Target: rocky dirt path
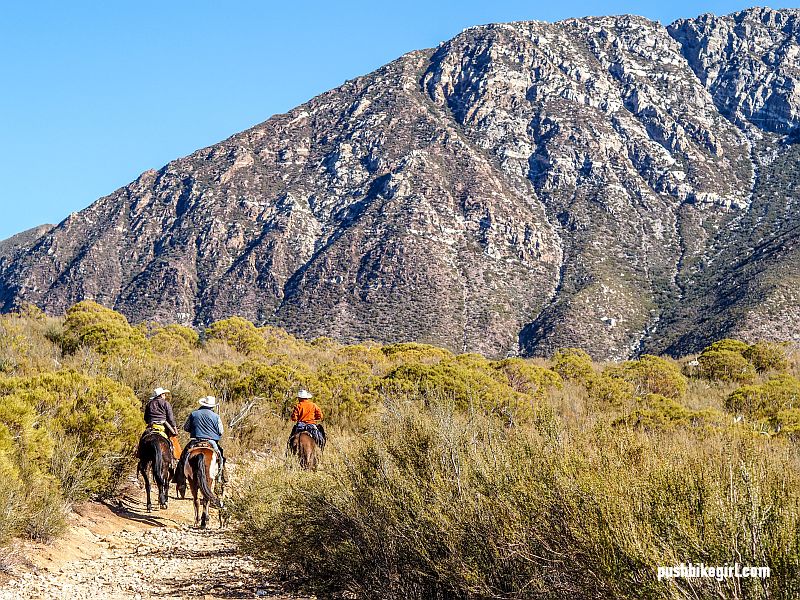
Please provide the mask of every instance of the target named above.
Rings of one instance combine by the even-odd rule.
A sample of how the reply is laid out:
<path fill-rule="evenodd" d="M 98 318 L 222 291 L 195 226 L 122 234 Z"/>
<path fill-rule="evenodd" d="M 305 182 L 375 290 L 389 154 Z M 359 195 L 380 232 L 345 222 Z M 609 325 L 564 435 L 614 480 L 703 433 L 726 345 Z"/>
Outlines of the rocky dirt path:
<path fill-rule="evenodd" d="M 194 530 L 192 502 L 171 497 L 169 509 L 148 514 L 145 510 L 142 491 L 132 485 L 126 494 L 114 504 L 86 503 L 75 508 L 67 534 L 51 545 L 18 545 L 13 554 L 6 557 L 2 568 L 8 580 L 0 588 L 0 599 L 105 599 L 112 600 L 265 598 L 275 600 L 299 597 L 283 593 L 259 574 L 252 559 L 237 553 L 236 548 L 218 527 L 215 510 L 212 515 L 212 529 Z"/>

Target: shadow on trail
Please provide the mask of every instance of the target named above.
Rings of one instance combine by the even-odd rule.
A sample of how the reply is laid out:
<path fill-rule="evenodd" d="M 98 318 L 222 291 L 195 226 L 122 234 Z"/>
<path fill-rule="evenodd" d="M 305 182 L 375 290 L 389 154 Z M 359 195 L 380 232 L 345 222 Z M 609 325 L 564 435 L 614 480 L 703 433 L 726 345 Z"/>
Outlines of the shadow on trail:
<path fill-rule="evenodd" d="M 156 527 L 165 527 L 176 524 L 180 524 L 181 522 L 165 516 L 159 516 L 157 512 L 148 513 L 144 502 L 129 496 L 125 496 L 111 500 L 103 500 L 101 503 L 116 515 L 127 520 L 146 525 Z"/>

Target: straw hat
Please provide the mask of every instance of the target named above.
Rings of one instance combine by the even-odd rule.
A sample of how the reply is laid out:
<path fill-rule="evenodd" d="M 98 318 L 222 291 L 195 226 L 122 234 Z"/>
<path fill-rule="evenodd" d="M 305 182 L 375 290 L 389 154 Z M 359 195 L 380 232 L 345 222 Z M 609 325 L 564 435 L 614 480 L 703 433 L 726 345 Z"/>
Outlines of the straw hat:
<path fill-rule="evenodd" d="M 150 398 L 150 400 L 152 400 L 160 396 L 170 393 L 170 390 L 165 389 L 160 387 L 157 387 L 153 392 L 153 393 Z"/>
<path fill-rule="evenodd" d="M 216 398 L 213 396 L 205 396 L 207 397 L 200 398 L 199 401 L 200 406 L 211 408 L 214 408 L 216 405 Z"/>

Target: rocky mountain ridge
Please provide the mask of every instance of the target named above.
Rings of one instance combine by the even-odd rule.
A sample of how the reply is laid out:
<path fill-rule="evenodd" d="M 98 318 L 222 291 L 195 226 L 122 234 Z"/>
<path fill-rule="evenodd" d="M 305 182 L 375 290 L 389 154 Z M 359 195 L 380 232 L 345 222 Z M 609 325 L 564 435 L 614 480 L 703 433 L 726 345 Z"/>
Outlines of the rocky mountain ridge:
<path fill-rule="evenodd" d="M 308 337 L 328 335 L 341 340 L 417 340 L 492 355 L 549 353 L 562 346 L 583 346 L 597 358 L 623 358 L 639 352 L 687 352 L 723 335 L 800 340 L 797 257 L 800 138 L 800 10 L 751 9 L 723 17 L 705 15 L 664 26 L 638 16 L 594 17 L 551 23 L 523 22 L 473 27 L 433 50 L 417 51 L 222 142 L 150 172 L 42 234 L 32 247 L 0 254 L 0 310 L 30 301 L 54 313 L 87 296 L 122 311 L 134 321 L 149 319 L 200 325 L 234 313 Z"/>

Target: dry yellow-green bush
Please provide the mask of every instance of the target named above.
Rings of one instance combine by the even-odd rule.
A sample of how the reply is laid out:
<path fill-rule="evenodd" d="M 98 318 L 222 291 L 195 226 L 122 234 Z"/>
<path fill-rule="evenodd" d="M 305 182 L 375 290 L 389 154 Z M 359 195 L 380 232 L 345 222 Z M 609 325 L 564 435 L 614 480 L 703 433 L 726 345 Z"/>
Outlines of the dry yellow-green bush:
<path fill-rule="evenodd" d="M 744 413 L 750 416 L 758 418 L 772 417 L 782 410 L 800 408 L 800 380 L 787 375 L 773 377 L 759 385 L 743 386 L 733 392 L 727 397 L 725 405 L 728 410 L 737 413 Z"/>
<path fill-rule="evenodd" d="M 249 355 L 267 352 L 267 344 L 256 326 L 251 322 L 239 317 L 232 317 L 215 322 L 205 330 L 206 337 L 210 340 L 221 340 L 242 354 Z"/>
<path fill-rule="evenodd" d="M 96 351 L 102 355 L 123 354 L 131 354 L 135 355 L 149 351 L 149 343 L 141 331 L 131 326 L 123 315 L 92 301 L 83 301 L 69 308 L 66 315 L 62 344 L 66 353 L 74 352 L 79 346 L 86 346 Z"/>
<path fill-rule="evenodd" d="M 650 394 L 639 400 L 639 407 L 615 423 L 623 424 L 642 429 L 658 431 L 679 427 L 698 427 L 721 426 L 731 422 L 731 418 L 723 413 L 712 409 L 694 410 L 690 409 L 674 398 L 656 394 Z"/>
<path fill-rule="evenodd" d="M 171 324 L 164 327 L 155 328 L 150 332 L 149 339 L 153 351 L 159 354 L 163 355 L 176 357 L 181 356 L 188 357 L 199 344 L 199 334 L 191 328 L 176 324 Z"/>
<path fill-rule="evenodd" d="M 593 376 L 594 370 L 591 358 L 584 350 L 575 348 L 568 348 L 557 351 L 553 357 L 553 370 L 566 380 L 586 381 Z"/>
<path fill-rule="evenodd" d="M 702 352 L 698 358 L 699 365 L 697 371 L 699 377 L 714 381 L 730 381 L 740 383 L 748 383 L 754 380 L 756 374 L 755 367 L 739 352 L 725 349 L 717 350 L 706 349 Z"/>
<path fill-rule="evenodd" d="M 529 361 L 518 358 L 508 358 L 491 364 L 493 368 L 505 375 L 509 386 L 516 391 L 526 394 L 543 401 L 552 389 L 563 389 L 563 382 L 559 374 L 552 370 L 533 364 Z"/>
<path fill-rule="evenodd" d="M 488 361 L 481 359 L 482 363 L 473 358 L 456 358 L 432 364 L 406 363 L 392 369 L 377 385 L 379 392 L 388 398 L 404 398 L 419 401 L 422 406 L 451 405 L 471 413 L 489 412 L 503 416 L 511 424 L 536 418 L 541 405 L 532 395 L 516 391 L 508 383 L 505 377 L 501 379 Z"/>
<path fill-rule="evenodd" d="M 788 370 L 789 364 L 787 353 L 785 347 L 780 344 L 763 342 L 759 342 L 750 346 L 742 354 L 754 367 L 758 373 L 765 373 L 774 372 L 783 373 Z"/>
<path fill-rule="evenodd" d="M 69 370 L 32 377 L 0 379 L 0 396 L 3 400 L 2 404 L 10 406 L 14 398 L 34 411 L 40 427 L 50 432 L 65 436 L 75 441 L 77 450 L 76 460 L 82 463 L 89 459 L 91 466 L 84 465 L 83 484 L 86 493 L 103 492 L 113 486 L 125 459 L 131 455 L 142 425 L 140 403 L 129 388 L 105 377 L 89 377 Z"/>
<path fill-rule="evenodd" d="M 737 430 L 683 430 L 653 433 L 605 427 L 570 435 L 543 427 L 507 430 L 501 422 L 434 410 L 428 414 L 396 408 L 354 445 L 316 474 L 301 474 L 276 463 L 241 484 L 233 499 L 237 539 L 246 550 L 278 564 L 278 574 L 308 590 L 324 594 L 350 593 L 362 598 L 626 598 L 795 597 L 800 591 L 800 474 L 796 449 L 775 439 L 739 436 Z M 772 576 L 766 580 L 679 580 L 666 584 L 656 579 L 657 566 L 682 562 L 729 563 L 771 566 Z"/>
<path fill-rule="evenodd" d="M 69 371 L 61 371 L 36 376 L 0 378 L 0 474 L 4 481 L 4 489 L 0 493 L 0 505 L 14 514 L 3 523 L 8 535 L 24 535 L 32 539 L 45 540 L 59 533 L 65 525 L 65 511 L 69 503 L 93 493 L 104 493 L 114 488 L 129 459 L 141 422 L 138 402 L 129 388 L 104 377 L 92 377 Z"/>
<path fill-rule="evenodd" d="M 749 349 L 749 345 L 743 341 L 727 338 L 714 342 L 704 349 L 703 352 L 714 351 L 728 351 L 743 354 Z"/>
<path fill-rule="evenodd" d="M 637 360 L 624 362 L 620 366 L 609 369 L 605 372 L 610 376 L 622 379 L 634 385 L 634 393 L 638 396 L 643 396 L 649 394 L 656 394 L 677 399 L 681 398 L 685 395 L 687 387 L 687 379 L 682 374 L 678 365 L 667 359 L 646 354 Z"/>

